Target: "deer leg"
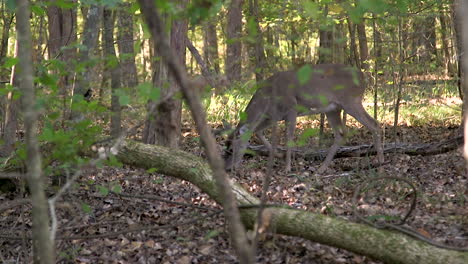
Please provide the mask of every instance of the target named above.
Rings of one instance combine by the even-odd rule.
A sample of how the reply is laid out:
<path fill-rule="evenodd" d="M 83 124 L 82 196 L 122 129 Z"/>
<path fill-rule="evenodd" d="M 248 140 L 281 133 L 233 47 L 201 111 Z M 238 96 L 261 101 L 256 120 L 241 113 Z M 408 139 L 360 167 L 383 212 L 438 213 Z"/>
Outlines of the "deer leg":
<path fill-rule="evenodd" d="M 272 123 L 270 119 L 267 119 L 262 122 L 261 122 L 257 128 L 257 132 L 256 133 L 257 137 L 261 140 L 262 144 L 271 152 L 272 150 L 272 146 L 270 142 L 267 139 L 264 134 L 264 130 L 269 127 Z"/>
<path fill-rule="evenodd" d="M 296 128 L 297 116 L 297 112 L 295 111 L 291 111 L 291 113 L 287 114 L 286 119 L 285 117 L 286 127 L 286 150 L 285 171 L 290 173 L 291 169 L 291 153 L 292 155 L 291 146 L 292 142 L 293 144 L 294 137 L 294 133 Z"/>
<path fill-rule="evenodd" d="M 260 122 L 255 122 L 249 125 L 245 124 L 238 126 L 234 132 L 234 136 L 231 145 L 232 153 L 226 158 L 225 163 L 225 169 L 230 170 L 236 167 L 241 161 L 248 144 L 250 138 L 243 136 L 245 133 L 249 133 L 256 130 Z"/>
<path fill-rule="evenodd" d="M 376 149 L 378 161 L 380 164 L 384 164 L 384 157 L 382 144 L 381 140 L 380 127 L 377 121 L 368 114 L 365 110 L 361 104 L 355 104 L 351 107 L 345 108 L 345 110 L 368 129 L 370 130 L 373 136 L 375 149 Z"/>
<path fill-rule="evenodd" d="M 317 173 L 321 174 L 322 173 L 327 169 L 334 157 L 338 149 L 342 144 L 343 138 L 343 124 L 341 118 L 341 109 L 336 109 L 326 113 L 327 118 L 329 123 L 333 130 L 334 134 L 334 142 L 333 144 L 328 151 L 327 155 L 324 162 L 321 165 L 317 171 Z"/>

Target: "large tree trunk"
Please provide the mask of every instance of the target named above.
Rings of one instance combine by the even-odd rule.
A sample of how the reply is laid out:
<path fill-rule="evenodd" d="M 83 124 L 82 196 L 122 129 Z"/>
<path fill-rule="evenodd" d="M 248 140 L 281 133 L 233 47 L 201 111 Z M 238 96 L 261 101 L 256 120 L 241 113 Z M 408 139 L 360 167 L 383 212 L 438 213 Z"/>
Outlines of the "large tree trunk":
<path fill-rule="evenodd" d="M 348 16 L 347 21 L 350 39 L 350 59 L 349 64 L 354 65 L 358 68 L 360 68 L 359 54 L 358 51 L 356 41 L 356 29 L 355 22 L 354 24 Z"/>
<path fill-rule="evenodd" d="M 264 51 L 263 38 L 262 32 L 259 25 L 259 13 L 258 0 L 249 0 L 249 10 L 251 18 L 255 26 L 254 27 L 255 32 L 249 32 L 250 36 L 255 39 L 254 45 L 253 43 L 255 54 L 255 74 L 257 83 L 263 81 L 264 77 L 264 73 L 266 70 L 267 65 L 266 64 L 266 60 Z"/>
<path fill-rule="evenodd" d="M 216 27 L 216 17 L 213 17 L 204 23 L 204 43 L 203 50 L 205 62 L 207 63 L 211 71 L 215 71 L 216 74 L 220 75 L 220 67 L 218 49 L 218 41 Z"/>
<path fill-rule="evenodd" d="M 119 100 L 118 94 L 118 90 L 121 86 L 121 80 L 120 78 L 121 74 L 120 65 L 117 59 L 114 44 L 114 38 L 113 34 L 114 30 L 114 21 L 113 14 L 112 10 L 106 8 L 103 13 L 103 30 L 104 54 L 107 59 L 112 60 L 116 59 L 117 63 L 106 63 L 106 65 L 112 65 L 105 68 L 104 71 L 110 71 L 111 83 L 111 125 L 111 135 L 116 137 L 120 134 L 121 130 L 121 106 Z"/>
<path fill-rule="evenodd" d="M 447 18 L 445 14 L 446 11 L 443 4 L 441 3 L 439 7 L 439 15 L 441 39 L 442 48 L 443 54 L 442 58 L 446 75 L 450 76 L 454 76 L 455 74 L 453 67 L 450 50 L 450 40 L 449 36 L 450 32 L 449 25 L 450 23 L 447 22 Z"/>
<path fill-rule="evenodd" d="M 242 29 L 242 8 L 243 0 L 232 0 L 228 10 L 227 19 L 227 35 L 226 52 L 225 71 L 227 78 L 229 82 L 239 81 L 241 78 L 241 72 L 242 44 L 240 40 Z"/>
<path fill-rule="evenodd" d="M 69 99 L 68 97 L 72 88 L 74 75 L 74 66 L 71 62 L 76 58 L 76 48 L 72 47 L 68 47 L 64 52 L 61 48 L 74 45 L 77 39 L 77 14 L 76 10 L 71 8 L 67 9 L 61 8 L 55 5 L 56 0 L 53 0 L 47 9 L 48 23 L 48 31 L 49 35 L 48 40 L 48 55 L 49 59 L 57 59 L 63 61 L 66 68 L 67 75 L 60 74 L 58 85 L 60 92 L 63 108 L 63 120 L 68 119 L 69 107 Z M 71 0 L 68 2 L 76 2 L 76 0 Z"/>
<path fill-rule="evenodd" d="M 351 222 L 341 219 L 294 209 L 280 208 L 273 207 L 265 209 L 267 214 L 271 216 L 270 226 L 274 227 L 273 231 L 279 234 L 300 237 L 316 242 L 344 249 L 388 263 L 447 263 L 456 264 L 468 263 L 468 253 L 448 250 L 435 247 L 397 232 L 379 229 L 364 225 Z M 221 205 L 221 195 L 215 185 L 210 169 L 202 159 L 185 152 L 157 146 L 144 144 L 126 140 L 117 157 L 120 161 L 129 165 L 147 169 L 152 168 L 158 168 L 159 173 L 189 181 L 198 187 Z M 230 183 L 236 195 L 239 205 L 259 205 L 259 199 L 244 190 L 238 183 Z M 257 213 L 255 208 L 241 210 L 243 223 L 249 228 L 253 228 Z"/>
<path fill-rule="evenodd" d="M 137 69 L 135 61 L 134 40 L 134 16 L 127 11 L 130 7 L 130 3 L 122 3 L 122 9 L 117 13 L 118 19 L 118 24 L 117 41 L 118 49 L 119 53 L 122 82 L 123 86 L 131 88 L 137 86 L 138 82 L 138 78 Z"/>
<path fill-rule="evenodd" d="M 369 70 L 369 66 L 367 62 L 369 56 L 367 40 L 366 32 L 365 27 L 365 21 L 363 20 L 355 26 L 357 26 L 357 31 L 359 42 L 360 67 L 365 71 Z"/>
<path fill-rule="evenodd" d="M 38 113 L 35 98 L 35 94 L 33 82 L 32 45 L 30 27 L 30 13 L 28 0 L 18 0 L 16 13 L 17 19 L 18 51 L 19 68 L 20 89 L 22 93 L 22 103 L 24 115 L 26 154 L 27 182 L 31 193 L 32 209 L 33 259 L 35 263 L 39 263 L 50 264 L 55 263 L 54 245 L 49 232 L 49 219 L 47 199 L 45 195 L 42 172 L 42 167 L 38 141 L 36 136 L 38 128 Z"/>
<path fill-rule="evenodd" d="M 83 63 L 84 62 L 89 61 L 94 54 L 97 45 L 99 32 L 99 27 L 101 20 L 103 7 L 100 5 L 92 5 L 88 11 L 86 20 L 84 28 L 84 34 L 82 44 L 85 47 L 80 50 L 78 57 L 79 62 Z M 74 98 L 73 103 L 77 101 L 85 99 L 89 100 L 93 92 L 90 86 L 90 81 L 92 70 L 89 66 L 82 73 L 77 76 L 77 81 L 73 90 L 73 94 Z M 83 114 L 76 111 L 72 111 L 72 120 L 77 121 L 81 120 L 83 118 Z"/>
<path fill-rule="evenodd" d="M 5 111 L 4 115 L 2 137 L 3 143 L 0 149 L 0 157 L 6 157 L 10 155 L 13 151 L 15 146 L 16 140 L 16 131 L 18 127 L 18 116 L 19 100 L 15 98 L 16 91 L 9 91 L 5 99 L 6 103 L 4 111 Z M 18 79 L 16 71 L 17 67 L 16 65 L 12 67 L 10 82 L 11 87 L 19 87 Z M 18 58 L 18 39 L 15 43 L 15 57 Z"/>
<path fill-rule="evenodd" d="M 319 37 L 318 64 L 332 63 L 333 55 L 333 45 L 332 47 L 333 39 L 333 33 L 331 25 L 325 23 L 319 30 Z M 325 118 L 325 114 L 321 113 L 320 116 L 319 139 L 319 145 L 323 145 L 324 130 Z M 326 17 L 328 13 L 328 6 L 324 6 L 324 17 Z"/>
<path fill-rule="evenodd" d="M 454 27 L 455 35 L 454 33 L 455 40 L 455 44 L 456 58 L 461 58 L 462 54 L 463 54 L 462 45 L 462 30 L 461 17 L 460 19 L 461 14 L 459 14 L 457 9 L 460 4 L 459 2 L 463 2 L 461 1 L 454 1 L 453 5 L 452 6 L 452 10 Z M 463 76 L 463 72 L 467 69 L 464 69 L 462 63 L 458 60 L 457 66 L 457 70 L 458 84 L 457 82 L 460 97 L 463 101 L 464 100 L 465 92 L 463 88 L 463 83 L 464 81 Z"/>
<path fill-rule="evenodd" d="M 178 148 L 181 131 L 181 116 L 182 104 L 181 100 L 175 98 L 171 98 L 162 103 L 158 110 L 156 118 L 156 129 L 155 142 L 159 145 Z M 187 21 L 183 20 L 175 20 L 172 25 L 170 37 L 170 42 L 171 46 L 175 51 L 178 56 L 177 59 L 185 68 L 186 58 L 186 46 L 188 27 Z M 169 89 L 164 89 L 161 94 L 163 98 L 165 94 L 180 90 L 179 86 L 172 77 L 169 77 Z M 186 2 L 185 0 L 179 0 L 178 2 L 181 6 L 185 6 Z"/>

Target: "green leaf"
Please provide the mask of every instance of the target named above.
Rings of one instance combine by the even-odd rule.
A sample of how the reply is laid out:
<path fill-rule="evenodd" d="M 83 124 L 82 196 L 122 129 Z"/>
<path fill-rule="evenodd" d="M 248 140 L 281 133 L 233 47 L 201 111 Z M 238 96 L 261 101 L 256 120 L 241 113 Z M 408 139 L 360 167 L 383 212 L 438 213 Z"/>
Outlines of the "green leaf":
<path fill-rule="evenodd" d="M 109 8 L 116 8 L 121 2 L 122 4 L 122 0 L 101 0 L 102 5 Z"/>
<path fill-rule="evenodd" d="M 308 140 L 312 137 L 318 136 L 319 130 L 318 128 L 309 128 L 307 129 L 306 129 L 302 132 L 297 141 L 297 145 L 300 146 L 305 146 Z"/>
<path fill-rule="evenodd" d="M 210 230 L 204 237 L 205 240 L 208 240 L 212 238 L 217 237 L 220 233 L 220 231 L 218 230 Z"/>
<path fill-rule="evenodd" d="M 252 136 L 253 135 L 253 131 L 249 130 L 247 131 L 243 134 L 240 137 L 243 142 L 245 142 L 249 141 L 249 140 Z"/>
<path fill-rule="evenodd" d="M 122 186 L 120 184 L 116 183 L 114 184 L 113 184 L 111 189 L 112 191 L 113 192 L 119 194 L 122 192 Z"/>
<path fill-rule="evenodd" d="M 159 177 L 152 181 L 154 184 L 162 184 L 164 180 L 163 179 L 162 177 Z"/>
<path fill-rule="evenodd" d="M 46 15 L 46 11 L 40 6 L 36 4 L 34 5 L 32 5 L 31 8 L 32 13 L 33 13 L 39 16 L 43 16 Z"/>
<path fill-rule="evenodd" d="M 18 1 L 14 0 L 6 0 L 6 6 L 9 11 L 14 12 L 16 9 L 17 4 L 16 2 Z"/>
<path fill-rule="evenodd" d="M 317 19 L 319 15 L 319 8 L 318 3 L 314 2 L 316 1 L 307 0 L 303 0 L 301 3 L 306 15 L 313 19 Z"/>
<path fill-rule="evenodd" d="M 139 85 L 138 85 L 137 89 L 139 96 L 143 98 L 144 99 L 149 99 L 154 101 L 158 101 L 160 98 L 160 88 L 158 87 L 154 87 L 151 83 L 147 82 L 146 82 Z"/>
<path fill-rule="evenodd" d="M 74 7 L 75 5 L 72 1 L 62 0 L 56 0 L 56 1 L 52 3 L 52 5 L 56 5 L 58 7 L 65 9 L 70 9 Z"/>
<path fill-rule="evenodd" d="M 240 122 L 245 122 L 247 119 L 247 113 L 245 112 L 241 112 L 239 115 Z"/>
<path fill-rule="evenodd" d="M 297 75 L 300 85 L 304 85 L 305 84 L 310 80 L 312 72 L 312 69 L 310 65 L 304 65 L 298 70 Z"/>
<path fill-rule="evenodd" d="M 82 210 L 87 214 L 92 214 L 93 208 L 92 210 L 91 206 L 85 203 L 82 203 L 81 206 Z"/>
<path fill-rule="evenodd" d="M 158 169 L 156 168 L 151 168 L 146 171 L 148 173 L 153 173 L 157 172 Z"/>
<path fill-rule="evenodd" d="M 99 193 L 103 196 L 107 196 L 109 193 L 109 189 L 103 186 L 99 185 L 96 186 L 96 187 Z"/>
<path fill-rule="evenodd" d="M 1 66 L 5 68 L 10 68 L 16 65 L 19 61 L 19 59 L 17 58 L 6 58 L 6 59 L 3 65 Z"/>
<path fill-rule="evenodd" d="M 126 94 L 125 90 L 121 89 L 118 89 L 116 92 L 116 94 L 118 97 L 120 105 L 129 105 L 130 103 L 130 96 L 127 94 Z"/>
<path fill-rule="evenodd" d="M 388 9 L 388 6 L 386 2 L 382 0 L 360 0 L 359 3 L 363 8 L 363 9 L 373 13 L 380 14 L 384 12 Z"/>

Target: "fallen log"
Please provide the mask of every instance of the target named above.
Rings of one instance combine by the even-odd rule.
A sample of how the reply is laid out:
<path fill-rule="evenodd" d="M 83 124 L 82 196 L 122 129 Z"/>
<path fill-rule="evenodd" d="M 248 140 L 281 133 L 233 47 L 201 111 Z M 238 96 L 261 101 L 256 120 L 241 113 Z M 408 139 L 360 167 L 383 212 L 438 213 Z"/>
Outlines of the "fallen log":
<path fill-rule="evenodd" d="M 290 208 L 280 208 L 272 207 L 264 209 L 266 213 L 271 215 L 270 221 L 271 231 L 280 234 L 299 237 L 323 244 L 344 249 L 388 263 L 468 263 L 468 253 L 434 247 L 424 242 L 393 231 L 378 229 L 362 224 L 355 223 L 341 219 Z M 148 145 L 128 140 L 123 143 L 116 157 L 122 162 L 129 165 L 145 169 L 156 168 L 157 172 L 191 182 L 220 204 L 220 196 L 218 192 L 210 169 L 206 162 L 200 158 L 186 152 L 153 145 Z M 231 182 L 232 187 L 239 205 L 257 205 L 260 201 L 235 182 Z M 256 208 L 250 208 L 241 210 L 242 221 L 249 228 L 253 228 L 256 218 Z"/>

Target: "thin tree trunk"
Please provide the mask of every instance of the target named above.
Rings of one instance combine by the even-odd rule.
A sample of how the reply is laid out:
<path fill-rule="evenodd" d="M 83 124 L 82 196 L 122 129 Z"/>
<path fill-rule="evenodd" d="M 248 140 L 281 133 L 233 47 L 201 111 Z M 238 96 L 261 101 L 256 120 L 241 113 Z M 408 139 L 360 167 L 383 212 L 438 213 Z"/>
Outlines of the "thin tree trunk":
<path fill-rule="evenodd" d="M 38 127 L 38 115 L 39 111 L 36 108 L 35 94 L 33 82 L 32 51 L 32 46 L 30 26 L 30 13 L 28 0 L 17 0 L 17 24 L 19 64 L 20 72 L 20 89 L 22 93 L 22 103 L 24 115 L 26 153 L 27 181 L 31 192 L 32 210 L 32 223 L 34 263 L 41 263 L 51 264 L 55 263 L 54 245 L 49 232 L 49 220 L 47 200 L 44 190 L 41 159 L 38 142 L 36 136 Z"/>
<path fill-rule="evenodd" d="M 372 26 L 373 30 L 374 46 L 374 68 L 373 75 L 374 99 L 374 105 L 373 116 L 375 120 L 377 120 L 378 108 L 378 73 L 379 69 L 380 61 L 381 42 L 379 41 L 380 33 L 377 28 L 375 15 L 373 13 Z"/>
<path fill-rule="evenodd" d="M 404 58 L 403 39 L 403 35 L 402 30 L 403 32 L 402 19 L 404 18 L 398 17 L 398 47 L 399 55 L 398 76 L 394 77 L 394 82 L 397 86 L 397 91 L 395 103 L 394 108 L 394 116 L 393 133 L 393 137 L 395 144 L 397 141 L 398 124 L 399 118 L 399 111 L 400 103 L 402 95 L 403 81 L 404 70 L 403 69 L 404 65 L 403 62 Z"/>
<path fill-rule="evenodd" d="M 229 82 L 239 81 L 241 77 L 242 45 L 240 40 L 242 29 L 242 8 L 243 0 L 232 0 L 228 10 L 227 19 L 227 35 L 226 52 L 225 71 L 227 78 Z"/>
<path fill-rule="evenodd" d="M 110 71 L 111 83 L 111 92 L 112 90 L 111 99 L 111 135 L 116 137 L 120 134 L 121 130 L 121 106 L 119 100 L 118 94 L 118 90 L 121 85 L 121 80 L 120 78 L 121 74 L 120 65 L 117 59 L 114 44 L 114 38 L 113 34 L 114 30 L 114 23 L 113 12 L 109 9 L 105 8 L 103 12 L 103 31 L 104 53 L 105 57 L 109 60 L 115 60 L 118 62 L 110 64 L 112 65 L 105 68 L 104 71 Z M 105 63 L 108 65 L 110 63 Z"/>

